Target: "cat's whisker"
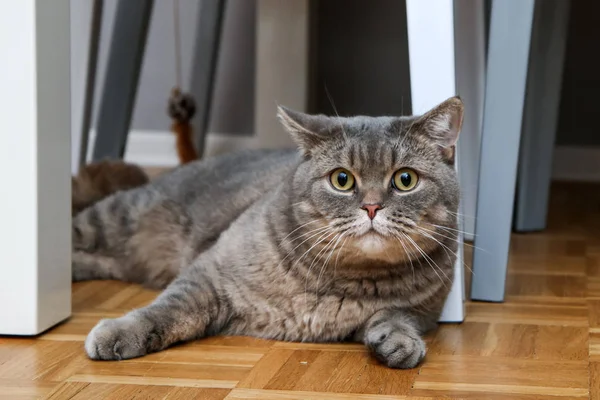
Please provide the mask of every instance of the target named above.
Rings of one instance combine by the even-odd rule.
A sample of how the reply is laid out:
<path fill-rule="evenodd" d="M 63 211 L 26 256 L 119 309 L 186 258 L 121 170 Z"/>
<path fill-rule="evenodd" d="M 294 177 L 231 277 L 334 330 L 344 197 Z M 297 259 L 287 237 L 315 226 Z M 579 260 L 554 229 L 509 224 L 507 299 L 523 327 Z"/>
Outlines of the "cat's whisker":
<path fill-rule="evenodd" d="M 431 266 L 433 270 L 439 278 L 443 285 L 447 287 L 446 283 L 444 281 L 437 271 L 439 270 L 451 284 L 451 279 L 447 275 L 423 250 L 421 248 L 409 235 L 403 234 L 406 238 L 415 248 L 423 257 L 427 263 Z"/>
<path fill-rule="evenodd" d="M 441 237 L 451 240 L 456 240 L 458 239 L 458 235 L 455 237 L 449 237 L 436 231 L 429 230 L 425 229 L 427 228 L 419 227 L 420 229 L 424 229 L 429 232 L 433 233 Z M 485 249 L 482 248 L 474 245 L 472 245 L 463 241 L 463 245 L 474 249 L 480 250 L 488 254 L 492 254 L 490 252 Z M 431 225 L 436 227 L 443 228 L 443 227 L 437 225 L 431 224 Z M 455 234 L 452 232 L 447 232 L 447 233 L 451 234 Z"/>
<path fill-rule="evenodd" d="M 312 245 L 294 262 L 294 266 L 308 254 L 312 251 L 314 247 L 318 246 L 321 243 L 326 240 L 333 234 L 335 234 L 335 231 L 331 230 L 327 230 L 326 232 L 322 233 Z"/>
<path fill-rule="evenodd" d="M 337 236 L 337 240 L 333 239 L 336 240 L 334 245 L 323 265 L 318 276 L 316 284 L 316 288 L 315 293 L 318 299 L 318 292 L 319 284 L 321 277 L 327 266 L 331 257 L 335 251 L 335 250 L 341 239 L 345 236 L 346 232 L 342 232 L 341 234 Z"/>
<path fill-rule="evenodd" d="M 337 117 L 338 122 L 342 131 L 345 140 L 349 139 L 348 138 L 348 136 L 345 130 L 339 114 L 336 107 L 334 103 L 331 95 L 326 85 L 324 83 L 324 88 L 329 101 Z"/>
<path fill-rule="evenodd" d="M 306 226 L 313 223 L 319 222 L 319 220 L 312 220 L 299 226 L 286 235 L 281 241 L 282 242 L 283 242 L 290 236 L 297 231 Z M 301 203 L 297 203 L 295 204 L 299 204 Z M 293 204 L 292 206 L 294 206 Z"/>
<path fill-rule="evenodd" d="M 294 203 L 290 204 L 291 207 L 296 207 L 300 205 L 304 204 L 307 202 L 304 200 L 302 201 L 301 201 Z"/>
<path fill-rule="evenodd" d="M 452 215 L 459 217 L 467 218 L 472 219 L 478 219 L 474 216 L 465 214 L 456 212 L 451 212 L 453 211 L 446 210 L 446 212 Z"/>
<path fill-rule="evenodd" d="M 444 231 L 444 233 L 441 233 L 436 230 L 433 230 L 425 228 L 421 226 L 415 226 L 412 228 L 416 229 L 420 229 L 437 235 L 443 238 L 453 241 L 458 241 L 460 233 L 458 233 L 450 231 Z M 443 228 L 441 226 L 429 223 L 431 225 L 438 228 L 439 229 Z"/>
<path fill-rule="evenodd" d="M 417 120 L 414 120 L 409 127 L 405 135 L 398 139 L 394 147 L 398 149 L 401 148 L 404 143 L 409 136 L 410 133 L 413 127 Z"/>
<path fill-rule="evenodd" d="M 304 244 L 316 236 L 318 236 L 326 233 L 333 230 L 332 228 L 328 227 L 327 228 L 329 229 L 322 229 L 315 232 L 311 232 L 312 234 L 297 245 L 286 255 L 286 258 L 292 253 Z M 285 259 L 281 261 L 283 261 L 286 259 L 284 258 Z"/>
<path fill-rule="evenodd" d="M 444 249 L 449 259 L 451 259 L 449 252 L 456 257 L 458 257 L 457 253 L 455 252 L 451 249 L 445 244 L 441 242 L 430 234 L 429 233 L 428 234 L 426 229 L 421 227 L 417 227 L 416 230 L 417 230 L 417 234 L 419 234 L 424 237 L 430 239 L 434 241 Z"/>
<path fill-rule="evenodd" d="M 333 231 L 333 228 L 327 227 L 331 230 L 325 230 L 325 232 L 321 231 L 318 232 L 314 234 L 307 238 L 299 244 L 286 254 L 286 255 L 280 262 L 277 267 L 277 269 L 279 269 L 286 259 L 297 249 L 305 243 L 312 238 L 316 236 L 319 236 L 318 240 L 328 233 L 328 232 Z M 292 268 L 306 253 L 312 249 L 312 247 L 311 247 L 302 255 L 303 256 L 294 262 L 294 263 L 287 272 L 286 276 Z"/>
<path fill-rule="evenodd" d="M 328 237 L 335 233 L 335 232 L 333 227 L 325 227 L 329 229 L 323 232 L 319 232 L 306 239 L 301 243 L 297 246 L 284 257 L 280 263 L 278 267 L 279 268 L 285 259 L 296 249 L 304 243 L 311 239 L 312 237 L 319 236 L 314 244 L 299 257 L 292 265 L 284 275 L 286 278 L 295 265 L 303 258 L 316 246 L 322 242 L 328 239 Z M 306 299 L 306 294 L 305 297 L 305 304 L 307 304 Z M 308 273 L 307 276 L 308 279 Z"/>
<path fill-rule="evenodd" d="M 349 237 L 349 235 L 347 234 L 336 256 L 336 260 L 334 265 L 334 269 L 333 278 L 335 279 L 337 268 L 338 263 L 339 261 L 339 257 L 343 250 L 343 248 Z"/>
<path fill-rule="evenodd" d="M 413 257 L 412 253 L 408 251 L 408 249 L 402 240 L 402 239 L 397 236 L 393 234 L 393 237 L 396 238 L 403 248 L 405 253 L 408 257 L 409 262 L 411 267 L 413 285 L 412 283 L 413 289 L 415 286 L 415 271 L 414 266 L 412 261 Z"/>
<path fill-rule="evenodd" d="M 476 236 L 475 233 L 473 233 L 457 229 L 431 223 L 428 223 L 431 225 L 437 228 L 442 229 L 448 231 L 459 233 L 465 235 L 469 235 Z"/>
<path fill-rule="evenodd" d="M 420 248 L 409 236 L 409 235 L 403 232 L 399 232 L 400 235 L 411 243 L 419 253 L 423 256 L 425 256 L 423 252 Z M 439 274 L 438 274 L 436 269 L 430 264 L 428 260 L 423 257 L 425 260 L 432 268 L 442 283 L 445 285 L 444 281 L 443 280 Z M 407 243 L 407 247 L 408 245 L 410 243 Z M 414 258 L 417 259 L 418 257 Z"/>
<path fill-rule="evenodd" d="M 292 239 L 289 239 L 289 242 L 292 243 L 300 238 L 311 234 L 317 232 L 317 233 L 326 231 L 327 229 L 338 230 L 346 230 L 345 225 L 349 224 L 346 222 L 339 222 L 331 225 L 320 227 L 309 231 L 297 236 Z M 280 247 L 283 242 L 283 240 L 282 239 L 280 242 Z M 310 236 L 313 237 L 315 236 Z"/>
<path fill-rule="evenodd" d="M 332 240 L 326 247 L 327 250 L 321 255 L 319 253 L 319 260 L 321 260 L 324 255 L 325 255 L 331 244 L 334 244 L 330 247 L 335 250 L 335 244 L 339 238 L 341 234 L 337 234 Z M 321 265 L 317 279 L 315 292 L 315 296 L 318 301 L 318 290 L 320 278 L 323 271 L 324 271 L 325 264 L 324 261 Z M 305 296 L 307 293 L 308 289 L 308 285 L 306 285 L 305 288 Z M 308 283 L 308 279 L 307 281 L 306 283 Z M 312 269 L 312 264 L 311 267 Z M 308 278 L 308 274 L 307 277 Z"/>
<path fill-rule="evenodd" d="M 424 233 L 425 228 L 419 227 L 416 229 L 420 230 L 419 234 L 434 241 L 442 247 L 446 253 L 446 256 L 447 254 L 449 260 L 451 260 L 451 256 L 448 252 L 452 253 L 458 260 L 460 258 L 456 252 L 455 252 L 446 245 L 435 238 L 429 234 L 425 232 Z M 463 261 L 461 261 L 464 267 L 470 271 L 470 273 L 474 275 L 474 274 L 471 268 L 462 260 Z"/>
<path fill-rule="evenodd" d="M 336 233 L 334 237 L 326 243 L 324 247 L 319 251 L 313 260 L 309 269 L 309 273 L 313 265 L 318 261 L 322 259 L 326 253 L 329 247 L 333 245 L 338 237 L 343 233 Z"/>
<path fill-rule="evenodd" d="M 320 243 L 327 239 L 333 234 L 337 235 L 325 245 L 314 258 L 308 269 L 306 274 L 305 285 L 305 291 L 304 295 L 305 299 L 305 307 L 308 307 L 307 295 L 308 289 L 308 279 L 313 266 L 317 260 L 319 256 L 335 239 L 340 233 L 332 232 L 323 239 L 320 240 L 312 246 L 304 253 L 307 254 L 313 248 Z M 303 255 L 299 260 L 305 256 Z"/>
<path fill-rule="evenodd" d="M 447 236 L 439 232 L 425 228 L 421 226 L 415 226 L 414 229 L 418 231 L 424 232 L 428 232 L 432 234 L 435 234 L 443 238 L 453 241 L 458 241 L 458 235 L 454 236 Z M 455 234 L 451 232 L 446 232 L 450 235 L 451 235 Z"/>
<path fill-rule="evenodd" d="M 292 243 L 301 238 L 316 232 L 322 232 L 328 229 L 334 229 L 334 227 L 328 226 L 324 226 L 326 227 L 315 228 L 317 229 L 310 230 L 291 239 L 289 239 L 289 242 Z M 283 243 L 283 240 L 280 242 Z"/>

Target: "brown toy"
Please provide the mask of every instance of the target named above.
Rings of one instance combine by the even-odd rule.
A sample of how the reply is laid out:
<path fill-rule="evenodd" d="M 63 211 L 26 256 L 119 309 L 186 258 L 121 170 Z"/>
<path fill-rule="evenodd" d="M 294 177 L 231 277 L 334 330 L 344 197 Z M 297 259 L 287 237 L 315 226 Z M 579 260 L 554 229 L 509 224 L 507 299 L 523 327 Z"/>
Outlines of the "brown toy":
<path fill-rule="evenodd" d="M 108 160 L 86 165 L 81 168 L 77 176 L 72 177 L 72 216 L 108 196 L 118 191 L 131 189 L 148 183 L 149 179 L 145 172 L 138 166 L 120 161 L 110 161 Z"/>
<path fill-rule="evenodd" d="M 196 110 L 195 101 L 191 95 L 181 92 L 179 88 L 175 87 L 172 91 L 168 107 L 168 113 L 173 121 L 171 128 L 176 137 L 176 147 L 180 163 L 185 164 L 191 161 L 198 159 L 198 155 L 193 142 L 193 129 L 190 120 L 194 115 Z"/>

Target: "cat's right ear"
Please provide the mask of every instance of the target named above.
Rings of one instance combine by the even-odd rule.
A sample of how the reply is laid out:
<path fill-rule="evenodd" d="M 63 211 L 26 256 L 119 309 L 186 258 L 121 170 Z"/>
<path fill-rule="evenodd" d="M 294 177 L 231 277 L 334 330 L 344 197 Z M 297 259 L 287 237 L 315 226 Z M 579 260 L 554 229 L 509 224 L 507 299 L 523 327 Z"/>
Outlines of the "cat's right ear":
<path fill-rule="evenodd" d="M 290 134 L 292 138 L 300 150 L 305 156 L 309 156 L 317 149 L 323 146 L 336 136 L 336 132 L 339 128 L 339 123 L 337 124 L 330 118 L 324 115 L 312 115 L 292 110 L 282 106 L 278 106 L 278 118 L 284 127 Z"/>

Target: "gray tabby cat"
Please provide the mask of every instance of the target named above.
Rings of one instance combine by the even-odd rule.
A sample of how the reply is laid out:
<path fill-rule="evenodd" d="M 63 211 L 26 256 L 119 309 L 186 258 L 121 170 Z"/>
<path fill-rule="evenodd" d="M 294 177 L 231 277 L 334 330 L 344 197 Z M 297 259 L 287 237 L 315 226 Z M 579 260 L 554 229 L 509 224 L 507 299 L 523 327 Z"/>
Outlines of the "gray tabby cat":
<path fill-rule="evenodd" d="M 209 159 L 182 167 L 143 187 L 115 194 L 76 215 L 73 224 L 73 280 L 115 279 L 166 288 L 151 305 L 133 311 L 120 318 L 103 320 L 89 333 L 84 346 L 90 358 L 102 360 L 129 359 L 165 349 L 175 343 L 219 334 L 246 335 L 288 341 L 322 342 L 348 340 L 362 341 L 386 366 L 409 369 L 418 365 L 427 351 L 421 335 L 435 326 L 452 283 L 455 258 L 459 189 L 453 165 L 455 146 L 462 122 L 463 104 L 454 96 L 420 117 L 361 117 L 345 118 L 308 115 L 281 108 L 278 116 L 297 144 L 300 151 L 284 150 L 247 151 Z"/>

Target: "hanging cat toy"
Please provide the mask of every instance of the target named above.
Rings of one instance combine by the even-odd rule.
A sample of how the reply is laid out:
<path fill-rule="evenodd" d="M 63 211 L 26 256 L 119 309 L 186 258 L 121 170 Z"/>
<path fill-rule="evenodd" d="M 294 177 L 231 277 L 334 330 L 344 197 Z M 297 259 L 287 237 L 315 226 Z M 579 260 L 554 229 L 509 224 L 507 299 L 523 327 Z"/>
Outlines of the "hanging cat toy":
<path fill-rule="evenodd" d="M 191 121 L 196 111 L 196 103 L 194 97 L 189 93 L 182 91 L 182 76 L 181 49 L 181 31 L 179 19 L 179 4 L 178 0 L 173 0 L 173 6 L 175 51 L 176 86 L 172 89 L 168 103 L 167 113 L 172 120 L 171 130 L 176 137 L 176 147 L 180 164 L 184 164 L 198 159 L 198 154 L 193 141 L 193 128 Z"/>

